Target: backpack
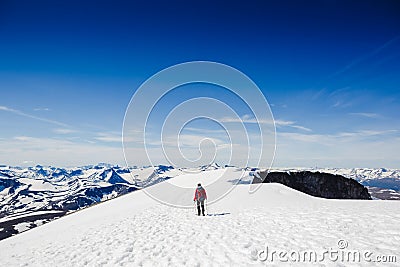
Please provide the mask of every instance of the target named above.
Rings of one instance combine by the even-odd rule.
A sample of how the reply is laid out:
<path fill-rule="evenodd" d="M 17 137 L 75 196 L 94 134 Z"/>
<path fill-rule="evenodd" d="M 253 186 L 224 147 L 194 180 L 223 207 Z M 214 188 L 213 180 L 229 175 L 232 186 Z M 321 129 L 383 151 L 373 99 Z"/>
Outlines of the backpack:
<path fill-rule="evenodd" d="M 205 189 L 202 187 L 199 188 L 198 187 L 196 191 L 198 192 L 196 194 L 198 202 L 199 201 L 203 201 L 207 198 L 206 197 Z"/>

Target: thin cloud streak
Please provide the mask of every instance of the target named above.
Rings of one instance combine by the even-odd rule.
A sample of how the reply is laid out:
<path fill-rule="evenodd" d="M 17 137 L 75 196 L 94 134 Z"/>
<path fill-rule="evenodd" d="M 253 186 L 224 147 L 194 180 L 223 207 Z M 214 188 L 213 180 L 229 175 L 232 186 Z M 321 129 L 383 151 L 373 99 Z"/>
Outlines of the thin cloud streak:
<path fill-rule="evenodd" d="M 357 113 L 349 113 L 349 115 L 358 116 L 369 118 L 381 118 L 381 116 L 379 114 L 375 113 L 359 112 L 355 112 Z"/>
<path fill-rule="evenodd" d="M 34 111 L 51 111 L 51 109 L 46 107 L 47 108 L 35 108 Z"/>
<path fill-rule="evenodd" d="M 9 112 L 14 114 L 29 118 L 45 122 L 53 124 L 64 127 L 69 127 L 67 124 L 59 122 L 59 121 L 52 120 L 36 116 L 17 110 L 4 106 L 0 106 L 0 110 L 3 111 Z"/>
<path fill-rule="evenodd" d="M 377 54 L 393 43 L 400 39 L 400 36 L 396 36 L 379 47 L 369 53 L 365 54 L 362 56 L 358 58 L 357 58 L 351 62 L 343 68 L 334 73 L 327 78 L 331 78 L 330 79 L 335 77 L 345 72 L 364 61 L 368 59 Z"/>
<path fill-rule="evenodd" d="M 66 128 L 55 128 L 57 129 L 53 129 L 53 132 L 57 134 L 68 134 L 75 133 L 78 131 Z"/>
<path fill-rule="evenodd" d="M 395 134 L 399 132 L 398 130 L 390 130 L 378 130 L 380 131 L 372 130 L 363 130 L 351 132 L 341 132 L 334 134 L 305 134 L 295 133 L 281 132 L 277 135 L 283 136 L 290 139 L 305 142 L 313 142 L 322 144 L 326 145 L 345 140 L 342 138 L 352 138 L 352 140 L 357 139 L 368 137 L 375 137 L 380 136 L 382 137 Z M 330 142 L 326 142 L 329 140 Z"/>
<path fill-rule="evenodd" d="M 274 123 L 276 127 L 289 127 L 309 132 L 313 131 L 311 129 L 300 125 L 297 125 L 296 122 L 292 121 L 280 120 L 278 119 L 273 121 L 269 120 L 257 120 L 257 119 L 253 117 L 253 118 L 249 115 L 245 115 L 240 118 L 230 118 L 226 117 L 221 119 L 220 121 L 222 122 L 229 123 L 238 123 L 259 124 L 272 124 Z"/>

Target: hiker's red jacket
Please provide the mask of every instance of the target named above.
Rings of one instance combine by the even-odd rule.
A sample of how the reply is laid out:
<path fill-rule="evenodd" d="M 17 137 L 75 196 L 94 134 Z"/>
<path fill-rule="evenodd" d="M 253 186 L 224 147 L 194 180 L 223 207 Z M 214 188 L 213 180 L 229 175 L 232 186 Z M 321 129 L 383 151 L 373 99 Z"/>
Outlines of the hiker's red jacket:
<path fill-rule="evenodd" d="M 198 188 L 197 186 L 194 197 L 194 201 L 198 200 L 201 201 L 203 201 L 208 198 L 207 197 L 205 189 L 203 187 L 199 186 Z"/>

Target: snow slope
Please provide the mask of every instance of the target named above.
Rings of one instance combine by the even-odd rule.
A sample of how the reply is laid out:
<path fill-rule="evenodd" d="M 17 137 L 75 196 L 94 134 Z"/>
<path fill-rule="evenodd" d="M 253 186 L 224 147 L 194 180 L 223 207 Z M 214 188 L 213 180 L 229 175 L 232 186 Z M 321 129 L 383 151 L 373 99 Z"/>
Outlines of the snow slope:
<path fill-rule="evenodd" d="M 176 266 L 265 266 L 266 263 L 279 266 L 283 263 L 276 259 L 272 262 L 263 262 L 258 258 L 267 245 L 270 250 L 280 250 L 295 251 L 314 250 L 318 252 L 331 248 L 338 250 L 338 241 L 343 239 L 351 250 L 368 250 L 372 252 L 371 259 L 378 259 L 374 256 L 397 256 L 397 265 L 400 261 L 400 201 L 334 200 L 321 199 L 312 197 L 278 184 L 261 184 L 259 189 L 253 194 L 249 194 L 249 185 L 241 184 L 234 187 L 230 193 L 220 200 L 208 206 L 208 213 L 215 216 L 197 217 L 193 209 L 184 209 L 163 205 L 149 197 L 143 189 L 77 212 L 13 237 L 0 241 L 0 266 Z M 162 191 L 172 184 L 185 186 L 198 183 L 199 175 L 187 175 L 173 178 L 165 182 L 154 185 L 155 191 Z M 332 266 L 349 266 L 347 262 L 325 260 L 321 264 Z M 171 192 L 180 202 L 183 198 L 188 202 L 192 201 L 193 194 L 178 194 Z M 212 181 L 213 175 L 219 175 L 218 170 L 210 170 L 205 176 Z M 354 265 L 367 266 L 366 262 L 362 261 Z M 208 192 L 211 203 L 214 195 Z M 375 266 L 375 262 L 367 265 Z"/>

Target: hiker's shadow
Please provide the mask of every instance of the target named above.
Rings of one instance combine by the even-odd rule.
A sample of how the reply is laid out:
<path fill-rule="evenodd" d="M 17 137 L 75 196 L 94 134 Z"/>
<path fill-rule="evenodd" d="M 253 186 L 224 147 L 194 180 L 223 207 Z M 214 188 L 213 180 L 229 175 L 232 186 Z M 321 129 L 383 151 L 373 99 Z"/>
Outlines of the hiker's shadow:
<path fill-rule="evenodd" d="M 211 214 L 207 214 L 207 216 L 221 216 L 230 215 L 230 213 L 209 213 Z"/>

